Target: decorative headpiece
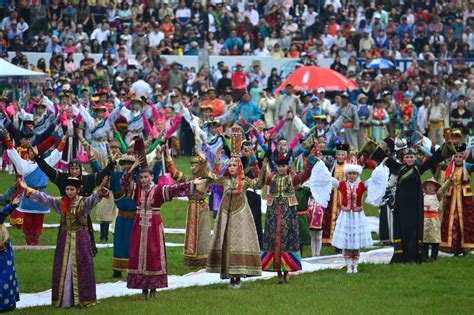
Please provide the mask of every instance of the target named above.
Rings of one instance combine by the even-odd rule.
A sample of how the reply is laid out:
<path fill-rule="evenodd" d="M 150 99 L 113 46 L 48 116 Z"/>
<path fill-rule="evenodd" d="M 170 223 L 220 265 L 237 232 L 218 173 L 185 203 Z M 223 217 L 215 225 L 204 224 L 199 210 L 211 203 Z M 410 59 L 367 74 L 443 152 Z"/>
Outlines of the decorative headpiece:
<path fill-rule="evenodd" d="M 82 184 L 81 180 L 75 177 L 68 177 L 65 182 L 65 186 L 72 186 L 80 188 L 82 185 Z"/>
<path fill-rule="evenodd" d="M 278 165 L 289 165 L 289 164 L 291 157 L 292 153 L 291 151 L 284 154 L 278 155 L 275 160 L 275 164 Z"/>
<path fill-rule="evenodd" d="M 433 177 L 431 177 L 431 178 L 427 180 L 422 183 L 423 188 L 425 189 L 427 184 L 430 183 L 434 184 L 437 188 L 436 187 L 437 191 L 441 186 L 439 182 Z"/>
<path fill-rule="evenodd" d="M 119 165 L 124 165 L 122 164 L 128 163 L 132 164 L 135 163 L 135 157 L 133 155 L 125 154 L 121 156 L 118 162 L 119 162 Z"/>
<path fill-rule="evenodd" d="M 21 130 L 20 134 L 22 138 L 32 138 L 34 136 L 34 132 L 33 132 L 32 128 L 29 127 L 31 126 L 24 125 Z"/>
<path fill-rule="evenodd" d="M 343 151 L 347 153 L 348 152 L 350 148 L 349 144 L 341 143 L 340 143 L 336 145 L 336 151 Z"/>
<path fill-rule="evenodd" d="M 362 166 L 361 166 L 357 164 L 357 160 L 355 156 L 352 156 L 349 162 L 344 164 L 343 171 L 344 175 L 351 172 L 355 172 L 359 174 L 359 176 L 362 172 Z"/>
<path fill-rule="evenodd" d="M 81 167 L 82 165 L 82 164 L 78 159 L 74 159 L 70 161 L 68 165 L 70 167 L 68 168 L 75 167 Z"/>
<path fill-rule="evenodd" d="M 243 140 L 242 132 L 242 128 L 239 126 L 233 126 L 231 129 L 231 157 L 236 158 L 236 157 L 240 158 L 241 156 L 241 151 Z"/>

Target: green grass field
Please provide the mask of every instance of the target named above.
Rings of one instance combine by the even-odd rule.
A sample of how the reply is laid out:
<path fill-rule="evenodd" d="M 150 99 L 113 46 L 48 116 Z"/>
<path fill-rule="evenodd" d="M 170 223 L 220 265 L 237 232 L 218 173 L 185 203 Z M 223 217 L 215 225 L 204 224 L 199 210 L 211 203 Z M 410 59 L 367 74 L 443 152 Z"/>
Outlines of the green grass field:
<path fill-rule="evenodd" d="M 245 283 L 241 291 L 229 291 L 222 285 L 199 287 L 160 292 L 158 301 L 142 302 L 137 296 L 100 300 L 98 305 L 86 310 L 98 314 L 112 313 L 116 311 L 127 314 L 137 312 L 157 311 L 182 314 L 189 313 L 200 313 L 207 314 L 261 313 L 265 314 L 276 311 L 282 313 L 298 312 L 303 313 L 334 313 L 338 312 L 379 313 L 382 305 L 384 311 L 390 313 L 414 313 L 421 310 L 425 313 L 437 313 L 474 314 L 474 296 L 472 292 L 472 266 L 474 266 L 474 256 L 470 255 L 466 258 L 442 258 L 439 262 L 432 264 L 398 266 L 370 265 L 363 265 L 358 275 L 347 275 L 342 271 L 331 270 L 297 276 L 292 278 L 291 284 L 284 286 L 277 286 L 274 280 Z M 38 292 L 50 289 L 54 250 L 37 250 L 33 251 L 17 250 L 15 254 L 17 274 L 21 292 L 26 293 Z M 175 200 L 163 206 L 162 214 L 166 228 L 185 228 L 186 201 Z M 97 283 L 112 282 L 118 280 L 111 277 L 112 248 L 100 249 L 94 261 Z M 169 274 L 180 275 L 195 271 L 182 265 L 182 255 L 183 247 L 167 247 Z M 41 245 L 55 245 L 57 234 L 57 228 L 45 229 L 40 241 Z M 22 309 L 21 314 L 49 314 L 54 311 L 61 312 L 50 307 L 38 307 L 30 309 Z M 22 245 L 26 243 L 20 230 L 9 229 L 12 245 Z M 14 176 L 1 173 L 0 178 L 0 192 L 6 190 L 14 181 Z M 188 159 L 176 159 L 177 168 L 187 174 L 191 173 Z M 165 237 L 167 242 L 184 243 L 184 235 L 169 234 Z M 51 213 L 45 216 L 45 223 L 59 223 L 58 214 Z M 366 205 L 365 210 L 368 216 L 378 216 L 378 209 Z M 48 194 L 57 195 L 58 191 L 55 185 L 49 185 L 47 190 Z M 323 248 L 322 255 L 334 254 L 333 248 Z M 306 246 L 303 256 L 310 257 L 310 249 Z M 364 171 L 362 178 L 367 179 L 371 171 Z M 113 234 L 109 233 L 109 243 L 113 242 Z M 91 216 L 95 222 L 95 211 Z M 100 239 L 96 231 L 96 240 Z M 432 174 L 425 174 L 425 179 Z M 374 239 L 378 238 L 374 232 Z"/>

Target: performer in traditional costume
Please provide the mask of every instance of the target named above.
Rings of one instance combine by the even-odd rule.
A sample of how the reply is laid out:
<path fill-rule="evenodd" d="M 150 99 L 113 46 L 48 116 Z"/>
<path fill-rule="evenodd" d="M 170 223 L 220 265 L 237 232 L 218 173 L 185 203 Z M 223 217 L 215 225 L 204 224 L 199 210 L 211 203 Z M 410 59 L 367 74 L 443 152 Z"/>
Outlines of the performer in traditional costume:
<path fill-rule="evenodd" d="M 331 177 L 329 172 L 322 161 L 317 163 L 311 175 L 310 184 L 313 195 L 318 203 L 325 204 L 329 198 L 330 191 L 330 187 L 337 188 L 341 193 L 341 211 L 338 217 L 332 242 L 333 246 L 342 249 L 347 268 L 347 273 L 357 273 L 360 253 L 360 249 L 369 247 L 373 245 L 371 233 L 362 206 L 362 197 L 365 191 L 368 190 L 368 196 L 366 202 L 376 206 L 380 203 L 385 192 L 388 181 L 389 171 L 382 163 L 379 167 L 374 170 L 370 178 L 365 183 L 359 179 L 362 172 L 362 168 L 354 158 L 351 162 L 344 165 L 344 180 L 340 181 Z"/>
<path fill-rule="evenodd" d="M 394 254 L 391 261 L 393 263 L 422 262 L 423 228 L 423 199 L 421 183 L 421 177 L 425 171 L 434 167 L 440 162 L 453 155 L 456 151 L 452 145 L 450 135 L 450 131 L 448 128 L 445 135 L 446 142 L 429 158 L 421 164 L 415 164 L 416 158 L 414 150 L 410 148 L 404 149 L 403 164 L 399 163 L 390 157 L 386 163 L 387 167 L 392 171 L 398 173 L 396 189 L 396 196 L 394 208 Z M 381 146 L 376 149 L 371 158 L 379 163 L 388 155 L 385 152 L 387 145 L 384 141 Z"/>
<path fill-rule="evenodd" d="M 122 189 L 120 181 L 124 173 L 129 170 L 136 160 L 134 156 L 129 154 L 121 156 L 118 163 L 120 168 L 112 173 L 110 188 L 114 195 L 114 200 L 118 209 L 118 213 L 115 224 L 114 235 L 114 243 L 112 263 L 113 275 L 114 278 L 120 278 L 122 272 L 126 272 L 128 268 L 128 262 L 130 242 L 130 237 L 137 208 L 135 200 L 126 195 Z"/>
<path fill-rule="evenodd" d="M 307 212 L 308 210 L 308 201 L 311 196 L 311 192 L 309 187 L 306 183 L 300 184 L 294 186 L 295 190 L 295 195 L 297 199 L 298 203 L 297 208 L 297 214 L 299 230 L 299 244 L 300 254 L 302 258 L 303 256 L 304 245 L 311 245 L 311 238 L 309 228 L 309 224 Z"/>
<path fill-rule="evenodd" d="M 309 225 L 309 230 L 311 238 L 311 248 L 312 256 L 319 256 L 321 251 L 322 243 L 322 235 L 323 231 L 322 228 L 323 212 L 323 208 L 313 199 L 312 194 L 308 202 L 308 208 L 307 212 Z"/>
<path fill-rule="evenodd" d="M 198 178 L 192 182 L 188 182 L 176 185 L 165 185 L 161 184 L 155 185 L 152 172 L 147 168 L 142 168 L 139 173 L 140 179 L 137 185 L 130 179 L 141 162 L 142 158 L 135 161 L 131 168 L 125 172 L 121 179 L 121 184 L 123 191 L 133 198 L 137 204 L 137 210 L 132 229 L 130 240 L 127 287 L 133 289 L 142 289 L 142 298 L 147 300 L 149 291 L 152 299 L 156 299 L 156 289 L 163 288 L 168 286 L 165 242 L 163 221 L 160 212 L 160 208 L 163 203 L 170 201 L 176 197 L 188 197 L 195 194 L 195 186 L 202 184 L 206 181 Z"/>
<path fill-rule="evenodd" d="M 16 199 L 12 203 L 7 205 L 2 209 L 0 209 L 0 287 L 0 313 L 8 312 L 13 310 L 16 308 L 16 304 L 20 299 L 19 292 L 19 288 L 16 275 L 13 248 L 10 241 L 8 232 L 4 224 L 5 221 L 8 216 L 19 204 L 20 200 Z M 2 199 L 5 196 L 1 195 Z"/>
<path fill-rule="evenodd" d="M 277 166 L 277 173 L 273 173 L 269 175 L 266 182 L 269 187 L 269 194 L 267 194 L 267 209 L 262 250 L 261 264 L 264 271 L 269 271 L 278 272 L 278 283 L 287 283 L 289 279 L 289 272 L 301 270 L 301 257 L 299 251 L 299 226 L 297 214 L 297 209 L 298 201 L 295 195 L 295 190 L 294 186 L 301 184 L 308 179 L 311 173 L 312 164 L 307 160 L 303 172 L 297 174 L 290 172 L 289 162 L 291 157 L 287 154 L 276 157 L 278 158 L 274 161 Z"/>
<path fill-rule="evenodd" d="M 224 195 L 218 213 L 214 229 L 208 261 L 207 272 L 220 274 L 221 279 L 231 279 L 228 288 L 235 289 L 241 288 L 240 278 L 261 275 L 260 258 L 260 250 L 255 225 L 245 192 L 247 188 L 262 189 L 266 172 L 267 161 L 265 159 L 262 165 L 262 170 L 257 178 L 251 179 L 243 176 L 243 167 L 240 160 L 242 141 L 242 129 L 235 125 L 232 129 L 232 143 L 231 158 L 224 176 L 214 181 L 223 184 Z"/>
<path fill-rule="evenodd" d="M 465 162 L 465 144 L 455 147 L 459 152 L 455 155 L 453 159 L 449 164 L 445 174 L 446 179 L 452 178 L 452 187 L 447 191 L 444 206 L 444 212 L 442 217 L 441 232 L 441 248 L 457 255 L 466 253 L 474 248 L 474 223 L 472 219 L 474 216 L 474 207 L 469 174 L 474 171 L 474 165 L 469 163 Z"/>
<path fill-rule="evenodd" d="M 440 219 L 441 209 L 440 205 L 444 200 L 445 193 L 452 183 L 451 178 L 445 181 L 442 187 L 435 178 L 431 178 L 423 182 L 424 200 L 424 222 L 423 245 L 423 257 L 424 261 L 433 261 L 437 260 L 439 249 L 439 245 L 441 242 L 441 223 Z M 431 247 L 431 259 L 429 256 L 429 251 Z"/>
<path fill-rule="evenodd" d="M 333 188 L 330 201 L 326 207 L 324 207 L 323 226 L 323 245 L 330 245 L 332 241 L 336 222 L 339 212 L 339 208 L 341 197 L 339 190 Z M 343 173 L 343 169 L 348 153 L 349 149 L 349 145 L 345 144 L 336 144 L 336 152 L 335 161 L 332 167 L 331 172 L 332 176 L 341 182 L 344 178 Z"/>
<path fill-rule="evenodd" d="M 62 197 L 52 197 L 40 191 L 28 187 L 23 180 L 20 185 L 25 191 L 25 196 L 33 201 L 44 205 L 55 210 L 61 216 L 58 239 L 56 247 L 53 268 L 52 295 L 52 302 L 54 306 L 66 308 L 77 306 L 86 306 L 96 304 L 96 284 L 90 237 L 87 228 L 87 216 L 95 205 L 100 201 L 103 196 L 108 196 L 108 189 L 102 184 L 98 191 L 87 197 L 80 196 L 80 188 L 82 183 L 78 178 L 70 177 L 65 182 L 66 195 Z"/>
<path fill-rule="evenodd" d="M 33 159 L 34 155 L 37 150 L 30 147 L 28 150 L 29 159 L 27 160 L 23 159 L 18 152 L 14 149 L 9 137 L 6 133 L 6 138 L 7 152 L 15 167 L 17 174 L 22 176 L 27 183 L 29 185 L 40 191 L 45 189 L 48 183 L 48 178 Z M 44 206 L 26 198 L 19 205 L 17 210 L 23 214 L 23 221 L 22 230 L 25 235 L 25 238 L 27 245 L 38 245 L 40 236 L 42 232 L 43 223 L 44 219 L 44 215 L 50 211 L 48 207 Z M 61 153 L 64 146 L 64 139 L 45 161 L 47 163 L 53 166 L 57 164 L 61 157 Z"/>
<path fill-rule="evenodd" d="M 209 213 L 209 207 L 205 199 L 208 195 L 209 181 L 202 184 L 197 186 L 196 185 L 194 194 L 190 196 L 187 204 L 186 223 L 186 231 L 184 249 L 184 265 L 192 267 L 201 267 L 206 266 L 208 256 L 211 237 L 211 225 Z M 204 154 L 200 151 L 196 150 L 190 158 L 192 176 L 186 176 L 175 168 L 171 155 L 171 151 L 169 149 L 166 160 L 166 167 L 175 181 L 180 183 L 193 180 L 197 178 L 208 178 L 212 176 L 208 167 L 208 163 Z"/>

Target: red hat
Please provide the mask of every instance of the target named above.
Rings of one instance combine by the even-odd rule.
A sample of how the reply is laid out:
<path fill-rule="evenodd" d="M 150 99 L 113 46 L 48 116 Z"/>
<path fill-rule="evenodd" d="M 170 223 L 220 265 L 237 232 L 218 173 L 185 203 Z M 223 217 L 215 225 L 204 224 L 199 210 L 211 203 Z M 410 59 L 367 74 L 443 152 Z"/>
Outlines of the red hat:
<path fill-rule="evenodd" d="M 242 64 L 239 62 L 237 62 L 236 65 L 236 67 L 242 67 Z"/>

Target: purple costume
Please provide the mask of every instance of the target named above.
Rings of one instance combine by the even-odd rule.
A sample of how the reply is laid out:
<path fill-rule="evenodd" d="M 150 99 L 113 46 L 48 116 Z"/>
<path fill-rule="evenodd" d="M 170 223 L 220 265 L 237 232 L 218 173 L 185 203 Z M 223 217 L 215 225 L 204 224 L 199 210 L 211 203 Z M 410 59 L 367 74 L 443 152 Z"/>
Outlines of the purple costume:
<path fill-rule="evenodd" d="M 68 202 L 67 197 L 52 197 L 42 192 L 28 189 L 26 193 L 28 198 L 34 201 L 49 207 L 61 215 L 60 224 L 60 230 L 56 247 L 53 268 L 52 291 L 52 305 L 65 308 L 76 306 L 84 306 L 96 303 L 96 285 L 90 237 L 87 228 L 87 216 L 95 205 L 100 201 L 101 197 L 95 193 L 88 197 L 77 196 L 75 200 L 70 202 L 68 209 L 63 211 L 64 203 Z"/>

